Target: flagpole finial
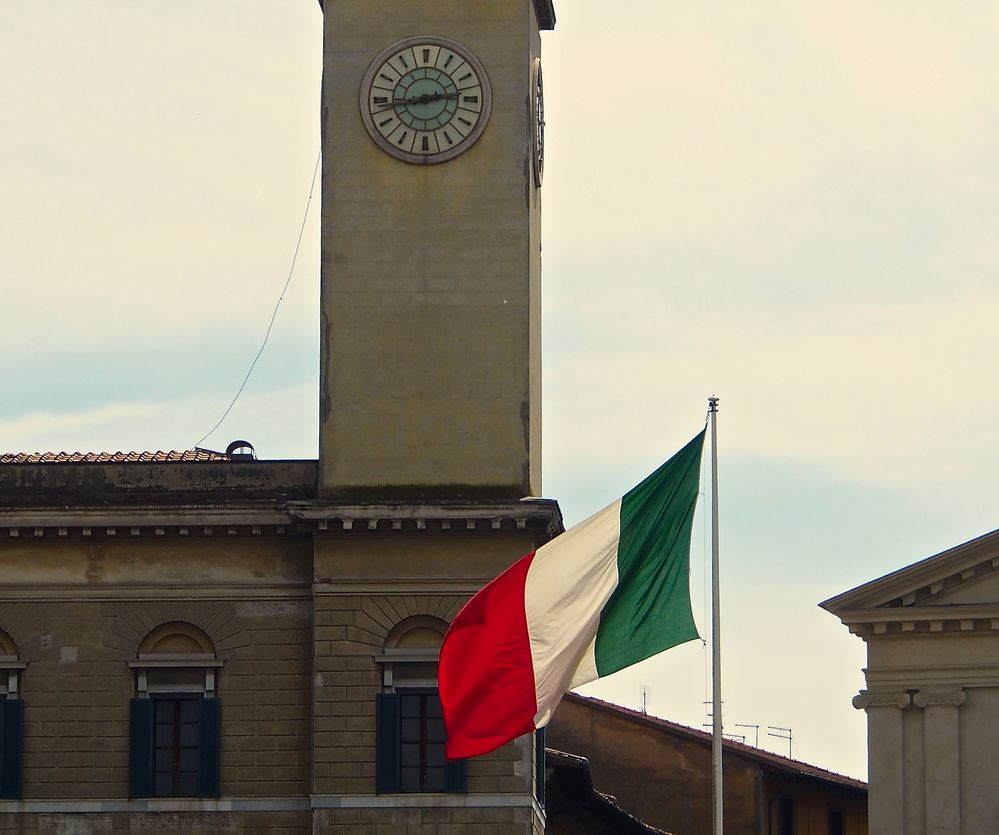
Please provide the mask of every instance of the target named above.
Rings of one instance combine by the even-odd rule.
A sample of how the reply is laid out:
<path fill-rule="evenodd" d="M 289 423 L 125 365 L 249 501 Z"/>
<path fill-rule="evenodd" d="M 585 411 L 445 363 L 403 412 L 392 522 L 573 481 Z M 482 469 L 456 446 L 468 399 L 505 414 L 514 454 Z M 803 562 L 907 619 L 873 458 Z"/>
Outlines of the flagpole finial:
<path fill-rule="evenodd" d="M 720 399 L 716 396 L 712 396 L 708 398 L 709 408 L 709 412 L 714 413 L 718 411 L 718 404 Z"/>

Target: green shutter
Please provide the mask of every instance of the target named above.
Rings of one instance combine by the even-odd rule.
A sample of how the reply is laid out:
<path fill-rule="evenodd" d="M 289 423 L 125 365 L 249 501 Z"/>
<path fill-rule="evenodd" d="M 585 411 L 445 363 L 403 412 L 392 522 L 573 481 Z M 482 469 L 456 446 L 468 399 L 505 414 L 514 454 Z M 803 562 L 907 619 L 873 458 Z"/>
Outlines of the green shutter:
<path fill-rule="evenodd" d="M 6 699 L 0 702 L 0 799 L 21 800 L 21 783 L 24 704 L 22 700 Z"/>
<path fill-rule="evenodd" d="M 221 707 L 220 700 L 216 698 L 203 698 L 200 703 L 200 755 L 198 796 L 203 797 L 216 798 L 220 796 L 220 753 L 221 731 Z"/>
<path fill-rule="evenodd" d="M 466 759 L 452 760 L 448 759 L 445 770 L 445 792 L 452 793 L 467 793 Z"/>
<path fill-rule="evenodd" d="M 400 736 L 400 699 L 397 693 L 381 693 L 376 695 L 376 792 L 381 793 L 398 793 L 401 787 Z"/>
<path fill-rule="evenodd" d="M 130 704 L 129 788 L 129 795 L 133 798 L 152 797 L 153 764 L 153 700 L 147 699 L 131 699 Z"/>
<path fill-rule="evenodd" d="M 545 753 L 546 745 L 546 728 L 543 727 L 536 730 L 534 739 L 535 747 L 535 796 L 539 804 L 543 807 L 545 803 L 546 773 Z"/>

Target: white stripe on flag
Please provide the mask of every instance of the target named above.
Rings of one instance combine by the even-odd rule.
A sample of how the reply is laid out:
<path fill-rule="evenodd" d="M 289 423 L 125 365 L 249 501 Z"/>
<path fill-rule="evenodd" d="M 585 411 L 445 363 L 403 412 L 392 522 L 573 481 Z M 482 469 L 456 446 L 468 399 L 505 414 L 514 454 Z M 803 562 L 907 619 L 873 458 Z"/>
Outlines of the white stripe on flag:
<path fill-rule="evenodd" d="M 532 655 L 538 710 L 534 720 L 536 727 L 544 727 L 567 688 L 597 678 L 593 648 L 602 610 L 618 583 L 617 551 L 620 531 L 620 499 L 539 549 L 532 562 L 525 582 L 525 610 Z M 590 677 L 581 680 L 580 673 Z"/>

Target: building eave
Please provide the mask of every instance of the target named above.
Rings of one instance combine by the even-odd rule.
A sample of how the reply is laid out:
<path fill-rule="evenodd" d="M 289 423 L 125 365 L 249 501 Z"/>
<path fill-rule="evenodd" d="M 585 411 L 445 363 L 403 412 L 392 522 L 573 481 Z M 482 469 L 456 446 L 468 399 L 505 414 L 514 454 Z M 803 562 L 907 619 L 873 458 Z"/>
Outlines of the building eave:
<path fill-rule="evenodd" d="M 999 529 L 993 531 L 888 574 L 821 602 L 819 606 L 842 619 L 848 614 L 854 618 L 860 610 L 870 610 L 893 605 L 910 606 L 924 596 L 934 596 L 951 584 L 968 580 L 999 569 Z"/>

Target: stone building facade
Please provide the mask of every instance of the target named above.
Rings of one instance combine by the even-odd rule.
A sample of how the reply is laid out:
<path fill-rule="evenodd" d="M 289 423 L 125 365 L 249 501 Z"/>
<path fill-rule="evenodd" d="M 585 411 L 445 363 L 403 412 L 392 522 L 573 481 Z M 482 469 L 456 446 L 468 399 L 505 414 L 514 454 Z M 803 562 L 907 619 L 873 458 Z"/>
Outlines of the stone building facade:
<path fill-rule="evenodd" d="M 0 666 L 5 682 L 0 779 L 0 831 L 33 832 L 175 831 L 302 832 L 532 832 L 543 828 L 542 810 L 535 797 L 535 748 L 529 737 L 448 773 L 443 758 L 413 770 L 405 752 L 441 757 L 433 732 L 406 739 L 403 696 L 433 693 L 437 648 L 447 623 L 471 592 L 512 560 L 561 530 L 557 505 L 550 500 L 482 501 L 338 502 L 316 498 L 317 463 L 215 460 L 55 462 L 25 456 L 0 468 Z M 157 717 L 155 711 L 183 711 L 189 703 L 193 715 Z M 434 708 L 423 706 L 423 725 L 434 725 Z"/>
<path fill-rule="evenodd" d="M 994 790 L 999 776 L 999 571 L 999 531 L 995 531 L 824 601 L 821 605 L 867 643 L 866 688 L 853 699 L 854 706 L 866 711 L 868 723 L 868 755 L 870 790 L 870 831 L 879 835 L 989 835 L 999 830 L 999 794 Z"/>
<path fill-rule="evenodd" d="M 237 451 L 82 455 L 14 454 L 0 457 L 0 680 L 0 832 L 112 832 L 533 833 L 544 829 L 536 740 L 528 736 L 467 764 L 446 762 L 436 683 L 436 655 L 447 624 L 468 597 L 498 572 L 563 530 L 558 505 L 540 495 L 540 195 L 543 137 L 540 32 L 555 26 L 552 0 L 443 0 L 415 5 L 373 0 L 337 0 L 324 8 L 321 408 L 318 461 L 258 461 Z M 456 151 L 415 160 L 400 157 L 401 133 L 384 142 L 366 129 L 365 106 L 416 125 L 435 147 L 456 141 Z M 398 87 L 379 99 L 369 85 L 383 59 L 392 65 L 380 74 Z M 465 142 L 465 116 L 482 124 Z M 467 68 L 477 68 L 475 95 L 466 86 Z"/>

